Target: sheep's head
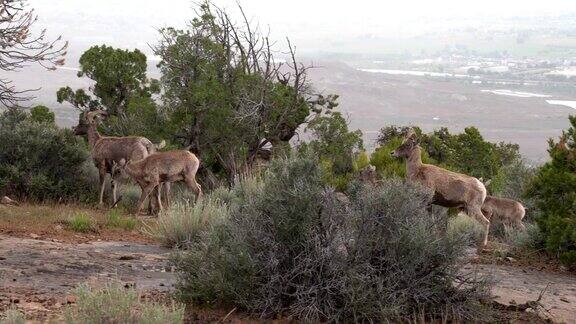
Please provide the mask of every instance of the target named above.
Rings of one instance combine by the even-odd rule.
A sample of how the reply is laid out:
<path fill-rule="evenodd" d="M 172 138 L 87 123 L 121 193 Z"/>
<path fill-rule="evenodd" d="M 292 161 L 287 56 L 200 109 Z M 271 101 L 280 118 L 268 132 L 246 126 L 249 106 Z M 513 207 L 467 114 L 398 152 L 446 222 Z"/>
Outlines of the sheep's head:
<path fill-rule="evenodd" d="M 131 163 L 130 162 L 123 158 L 119 160 L 121 161 L 115 162 L 113 164 L 112 171 L 111 173 L 114 178 L 126 179 L 130 177 L 126 171 L 127 166 Z"/>
<path fill-rule="evenodd" d="M 75 135 L 86 135 L 90 126 L 99 124 L 103 118 L 108 116 L 107 112 L 100 110 L 96 110 L 94 111 L 90 111 L 81 113 L 79 118 L 79 122 L 77 126 L 73 129 Z"/>
<path fill-rule="evenodd" d="M 400 146 L 395 150 L 391 152 L 391 155 L 398 158 L 407 158 L 410 156 L 414 149 L 418 148 L 419 142 L 416 134 L 411 128 L 406 135 L 404 140 Z"/>

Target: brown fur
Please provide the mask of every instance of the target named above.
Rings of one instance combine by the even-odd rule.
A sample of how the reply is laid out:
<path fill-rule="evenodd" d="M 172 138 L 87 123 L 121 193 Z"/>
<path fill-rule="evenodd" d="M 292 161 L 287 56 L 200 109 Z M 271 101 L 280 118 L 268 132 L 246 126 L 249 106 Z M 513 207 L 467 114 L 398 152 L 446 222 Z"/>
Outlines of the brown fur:
<path fill-rule="evenodd" d="M 490 222 L 483 214 L 481 208 L 486 197 L 486 190 L 483 184 L 476 178 L 444 169 L 437 166 L 422 163 L 421 156 L 421 149 L 417 141 L 415 133 L 410 131 L 403 142 L 396 150 L 392 152 L 393 156 L 407 159 L 407 177 L 409 181 L 417 182 L 426 187 L 434 191 L 433 203 L 445 207 L 453 207 L 463 209 L 468 215 L 477 219 L 483 226 L 485 230 L 483 242 L 483 246 L 487 245 L 487 241 Z"/>
<path fill-rule="evenodd" d="M 129 136 L 127 137 L 119 137 L 101 136 L 97 129 L 102 117 L 108 114 L 102 111 L 92 111 L 84 114 L 81 118 L 78 126 L 74 128 L 75 135 L 88 135 L 88 141 L 91 148 L 91 154 L 95 165 L 99 171 L 100 181 L 100 190 L 99 203 L 103 206 L 103 198 L 105 186 L 104 184 L 107 174 L 111 175 L 112 196 L 113 200 L 112 204 L 116 203 L 116 184 L 114 170 L 114 166 L 120 163 L 120 161 L 140 160 L 151 154 L 155 153 L 156 149 L 156 145 L 144 137 Z"/>
<path fill-rule="evenodd" d="M 525 209 L 523 205 L 515 200 L 504 198 L 496 197 L 488 195 L 486 198 L 482 207 L 482 211 L 490 221 L 497 219 L 506 224 L 512 225 L 522 229 L 526 229 L 522 221 L 525 215 Z"/>
<path fill-rule="evenodd" d="M 201 186 L 197 183 L 195 178 L 200 162 L 198 158 L 193 153 L 183 150 L 177 150 L 152 154 L 142 160 L 134 162 L 130 160 L 128 163 L 120 162 L 125 166 L 124 170 L 139 184 L 142 189 L 142 193 L 137 208 L 137 214 L 140 213 L 144 200 L 149 196 L 153 189 L 162 182 L 169 182 L 184 181 L 189 188 L 196 194 L 196 200 L 200 199 L 202 195 Z M 156 200 L 161 210 L 163 208 L 158 194 Z"/>

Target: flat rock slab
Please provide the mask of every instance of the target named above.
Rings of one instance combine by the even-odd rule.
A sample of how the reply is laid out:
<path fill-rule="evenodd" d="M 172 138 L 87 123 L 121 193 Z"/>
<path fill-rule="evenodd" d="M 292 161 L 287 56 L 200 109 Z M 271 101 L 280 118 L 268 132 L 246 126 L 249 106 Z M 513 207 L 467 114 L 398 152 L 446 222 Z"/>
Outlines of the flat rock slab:
<path fill-rule="evenodd" d="M 103 284 L 112 281 L 118 281 L 127 286 L 132 286 L 141 291 L 167 292 L 171 290 L 175 281 L 175 276 L 167 261 L 171 250 L 155 245 L 124 242 L 99 241 L 83 244 L 73 244 L 35 239 L 20 238 L 0 235 L 0 311 L 18 303 L 26 310 L 41 312 L 47 309 L 57 309 L 66 303 L 66 296 L 70 294 L 70 290 L 82 283 Z"/>

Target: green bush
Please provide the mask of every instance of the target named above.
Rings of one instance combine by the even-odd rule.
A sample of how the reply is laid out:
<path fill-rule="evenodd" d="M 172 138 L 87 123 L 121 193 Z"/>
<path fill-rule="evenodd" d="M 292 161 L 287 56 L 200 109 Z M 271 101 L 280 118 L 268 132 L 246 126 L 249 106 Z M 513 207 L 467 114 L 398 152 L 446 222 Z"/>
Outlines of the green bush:
<path fill-rule="evenodd" d="M 117 284 L 110 284 L 105 288 L 100 290 L 96 290 L 86 285 L 82 285 L 72 292 L 77 298 L 77 303 L 74 309 L 71 305 L 66 309 L 65 316 L 65 322 L 71 324 L 126 323 L 170 324 L 172 323 L 183 323 L 184 317 L 184 306 L 175 304 L 168 306 L 141 302 L 138 293 L 133 289 L 126 289 Z"/>
<path fill-rule="evenodd" d="M 0 324 L 24 324 L 26 321 L 25 315 L 20 311 L 12 308 L 7 310 L 2 314 L 0 314 Z"/>
<path fill-rule="evenodd" d="M 358 184 L 349 194 L 349 199 L 342 199 L 341 195 L 326 187 L 322 180 L 322 173 L 316 160 L 305 158 L 273 161 L 260 179 L 243 180 L 227 192 L 219 191 L 213 207 L 227 216 L 200 231 L 193 227 L 186 250 L 176 254 L 173 261 L 179 273 L 178 289 L 186 301 L 230 303 L 262 315 L 291 315 L 303 321 L 345 322 L 350 321 L 393 322 L 407 319 L 417 313 L 429 318 L 475 319 L 481 309 L 478 302 L 485 292 L 483 283 L 472 281 L 460 287 L 462 280 L 472 279 L 458 272 L 457 262 L 463 255 L 466 238 L 461 235 L 442 235 L 447 215 L 435 209 L 429 213 L 427 208 L 432 198 L 430 192 L 397 180 L 384 181 L 380 187 L 374 188 Z"/>
<path fill-rule="evenodd" d="M 85 213 L 79 213 L 69 218 L 66 222 L 66 228 L 72 231 L 79 232 L 83 233 L 96 232 L 96 227 L 89 215 Z"/>
<path fill-rule="evenodd" d="M 53 125 L 48 123 L 32 121 L 27 113 L 16 110 L 8 110 L 0 115 L 0 191 L 20 198 L 41 201 L 47 200 L 66 201 L 89 201 L 95 198 L 97 179 L 92 171 L 87 168 L 86 162 L 89 157 L 89 153 L 82 141 L 74 136 L 70 130 L 60 129 Z"/>
<path fill-rule="evenodd" d="M 541 211 L 536 221 L 542 231 L 547 251 L 558 256 L 563 263 L 570 266 L 576 266 L 576 157 L 576 116 L 570 116 L 571 127 L 567 130 L 559 143 L 549 140 L 551 161 L 542 166 L 537 172 L 527 189 L 527 196 L 535 201 L 535 205 Z"/>
<path fill-rule="evenodd" d="M 112 228 L 117 228 L 125 230 L 130 231 L 134 229 L 138 223 L 137 219 L 132 217 L 128 217 L 124 216 L 122 212 L 118 209 L 114 209 L 108 212 L 106 226 Z"/>

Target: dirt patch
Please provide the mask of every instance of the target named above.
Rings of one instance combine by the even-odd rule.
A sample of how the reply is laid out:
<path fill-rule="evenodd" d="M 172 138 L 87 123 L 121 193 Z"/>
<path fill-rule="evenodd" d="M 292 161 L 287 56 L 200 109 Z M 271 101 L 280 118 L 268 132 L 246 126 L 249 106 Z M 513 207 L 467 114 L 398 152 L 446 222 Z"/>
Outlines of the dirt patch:
<path fill-rule="evenodd" d="M 524 249 L 519 249 L 505 243 L 501 243 L 493 241 L 489 243 L 489 248 L 483 253 L 479 255 L 475 255 L 471 263 L 486 264 L 511 265 L 517 267 L 538 271 L 568 274 L 576 275 L 575 269 L 569 269 L 561 264 L 558 259 L 545 252 L 540 250 Z"/>
<path fill-rule="evenodd" d="M 537 300 L 542 291 L 546 290 L 541 300 L 541 304 L 547 311 L 540 314 L 542 316 L 555 322 L 568 323 L 576 323 L 576 275 L 569 273 L 563 273 L 548 271 L 542 271 L 535 269 L 502 264 L 483 264 L 475 262 L 464 265 L 463 271 L 473 271 L 483 275 L 488 275 L 494 283 L 492 290 L 497 302 L 507 305 L 520 304 L 530 301 Z M 472 259 L 478 260 L 477 256 Z"/>
<path fill-rule="evenodd" d="M 0 312 L 14 306 L 25 311 L 28 317 L 43 320 L 56 313 L 61 312 L 63 306 L 71 301 L 66 299 L 72 289 L 82 283 L 101 284 L 117 280 L 140 291 L 149 291 L 167 292 L 172 289 L 175 277 L 167 261 L 170 250 L 154 245 L 129 242 L 108 242 L 104 241 L 76 244 L 0 235 L 0 269 L 2 284 L 0 288 Z"/>

